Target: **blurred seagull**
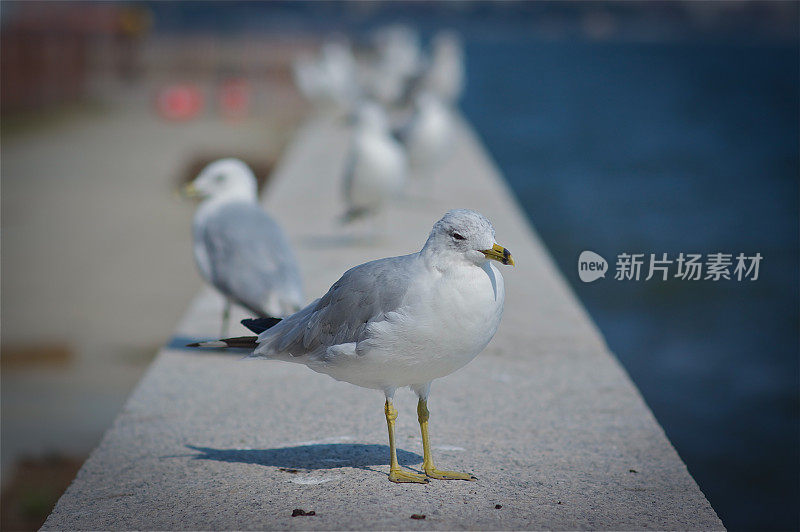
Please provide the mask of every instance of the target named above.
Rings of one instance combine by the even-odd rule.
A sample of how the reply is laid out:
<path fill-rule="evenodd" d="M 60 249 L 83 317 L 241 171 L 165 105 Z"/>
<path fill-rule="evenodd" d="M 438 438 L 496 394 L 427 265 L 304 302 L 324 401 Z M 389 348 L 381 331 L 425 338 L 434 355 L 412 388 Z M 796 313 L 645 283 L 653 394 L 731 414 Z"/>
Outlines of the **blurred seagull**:
<path fill-rule="evenodd" d="M 375 32 L 374 37 L 380 58 L 386 69 L 395 72 L 400 76 L 409 77 L 417 73 L 422 63 L 422 52 L 419 40 L 419 35 L 410 27 L 403 25 L 393 25 L 379 29 Z"/>
<path fill-rule="evenodd" d="M 344 193 L 347 204 L 344 220 L 348 221 L 380 211 L 386 202 L 399 195 L 405 183 L 407 170 L 406 157 L 402 147 L 391 135 L 387 118 L 382 108 L 374 102 L 363 102 L 357 111 L 356 125 L 344 178 Z"/>
<path fill-rule="evenodd" d="M 299 58 L 293 62 L 293 72 L 295 83 L 304 97 L 323 110 L 339 111 L 348 109 L 356 99 L 359 91 L 357 81 L 357 66 L 350 47 L 346 42 L 334 40 L 324 43 L 317 57 L 307 56 Z"/>
<path fill-rule="evenodd" d="M 191 347 L 245 347 L 255 349 L 250 357 L 288 361 L 306 365 L 313 370 L 359 386 L 384 391 L 390 450 L 390 482 L 426 483 L 428 478 L 474 480 L 471 474 L 439 470 L 434 466 L 428 432 L 429 413 L 427 405 L 431 382 L 463 367 L 485 348 L 497 330 L 504 306 L 504 278 L 492 261 L 513 265 L 514 261 L 507 249 L 497 244 L 493 226 L 482 214 L 469 210 L 452 210 L 435 223 L 423 248 L 417 253 L 373 261 L 351 268 L 322 297 L 295 314 L 275 324 L 273 320 L 243 320 L 244 324 L 259 335 L 195 344 Z M 392 403 L 396 389 L 409 386 L 419 397 L 417 410 L 424 451 L 424 476 L 401 469 L 396 458 L 395 423 L 398 414 Z"/>
<path fill-rule="evenodd" d="M 423 64 L 423 59 L 418 34 L 409 27 L 401 25 L 395 25 L 381 28 L 374 33 L 373 40 L 377 56 L 372 64 L 365 65 L 365 70 L 362 75 L 362 83 L 367 93 L 382 104 L 391 107 L 401 104 L 407 93 L 410 84 L 418 75 Z"/>
<path fill-rule="evenodd" d="M 437 97 L 433 93 L 424 92 L 417 95 L 415 102 L 415 111 L 409 120 L 398 132 L 398 136 L 403 143 L 405 147 L 412 175 L 430 175 L 440 164 L 444 162 L 451 151 L 453 145 L 455 130 L 454 119 L 448 107 Z"/>
<path fill-rule="evenodd" d="M 433 40 L 431 58 L 428 66 L 422 78 L 421 85 L 424 90 L 434 93 L 446 104 L 452 105 L 457 102 L 463 90 L 465 73 L 464 72 L 464 54 L 461 42 L 457 34 L 450 31 L 443 31 L 436 34 Z"/>
<path fill-rule="evenodd" d="M 227 334 L 227 325 L 231 302 L 241 305 L 258 317 L 281 317 L 289 315 L 301 308 L 304 303 L 303 288 L 296 260 L 285 235 L 280 227 L 258 204 L 256 179 L 247 165 L 238 159 L 229 158 L 216 161 L 208 165 L 184 190 L 185 196 L 202 198 L 193 220 L 193 247 L 196 263 L 203 278 L 217 289 L 226 299 L 222 322 L 223 334 Z"/>

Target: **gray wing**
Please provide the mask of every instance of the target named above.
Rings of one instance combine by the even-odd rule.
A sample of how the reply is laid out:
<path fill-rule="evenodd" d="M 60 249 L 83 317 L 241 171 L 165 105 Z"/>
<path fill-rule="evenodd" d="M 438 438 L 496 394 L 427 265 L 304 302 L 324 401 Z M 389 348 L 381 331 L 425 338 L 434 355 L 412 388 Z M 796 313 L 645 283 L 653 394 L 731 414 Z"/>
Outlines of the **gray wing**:
<path fill-rule="evenodd" d="M 347 271 L 329 290 L 325 295 L 296 314 L 284 320 L 259 336 L 259 345 L 253 356 L 267 356 L 282 353 L 297 357 L 322 351 L 331 346 L 361 341 L 366 338 L 367 324 L 385 320 L 387 314 L 401 307 L 406 293 L 413 280 L 412 275 L 418 254 L 375 260 L 355 267 Z"/>
<path fill-rule="evenodd" d="M 206 225 L 203 240 L 209 257 L 211 280 L 215 287 L 235 301 L 260 316 L 268 316 L 269 312 L 265 308 L 270 300 L 280 301 L 282 307 L 294 310 L 301 307 L 303 300 L 302 284 L 294 255 L 283 232 L 276 222 L 256 204 L 242 203 L 233 203 L 219 209 Z"/>

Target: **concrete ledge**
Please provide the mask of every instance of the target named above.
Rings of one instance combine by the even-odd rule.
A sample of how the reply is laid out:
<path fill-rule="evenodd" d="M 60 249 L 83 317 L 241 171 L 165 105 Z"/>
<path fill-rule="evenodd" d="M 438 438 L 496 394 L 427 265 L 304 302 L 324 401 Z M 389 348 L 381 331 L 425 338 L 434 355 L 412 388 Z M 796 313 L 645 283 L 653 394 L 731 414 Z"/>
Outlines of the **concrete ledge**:
<path fill-rule="evenodd" d="M 494 222 L 499 240 L 513 252 L 519 266 L 503 270 L 507 288 L 506 311 L 499 331 L 485 352 L 463 370 L 434 383 L 430 402 L 432 439 L 439 467 L 473 471 L 479 482 L 432 482 L 426 486 L 388 483 L 388 452 L 381 394 L 329 379 L 296 364 L 239 360 L 235 357 L 164 348 L 45 524 L 44 529 L 718 529 L 724 528 L 638 393 L 559 274 L 468 125 L 461 126 L 456 152 L 434 183 L 418 185 L 405 202 L 387 214 L 388 237 L 370 245 L 342 236 L 334 221 L 341 212 L 340 181 L 349 133 L 333 121 L 317 120 L 304 126 L 278 170 L 266 202 L 295 243 L 310 297 L 323 293 L 349 266 L 371 259 L 420 249 L 433 222 L 451 207 L 479 209 Z M 422 462 L 414 395 L 400 391 L 397 396 L 399 461 L 414 468 Z M 199 295 L 178 328 L 177 336 L 214 336 L 219 326 L 221 300 L 210 289 Z M 316 511 L 313 517 L 291 517 L 294 508 Z M 411 520 L 411 514 L 426 514 L 426 520 Z"/>

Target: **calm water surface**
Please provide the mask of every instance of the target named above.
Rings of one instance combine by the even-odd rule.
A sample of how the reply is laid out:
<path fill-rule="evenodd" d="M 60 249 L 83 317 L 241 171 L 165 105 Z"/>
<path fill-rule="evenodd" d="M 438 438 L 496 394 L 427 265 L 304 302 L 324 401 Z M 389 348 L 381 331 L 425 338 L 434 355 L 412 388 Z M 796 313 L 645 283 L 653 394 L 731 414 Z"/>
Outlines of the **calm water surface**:
<path fill-rule="evenodd" d="M 795 47 L 712 44 L 550 43 L 511 38 L 470 43 L 469 50 L 470 84 L 463 106 L 562 270 L 627 369 L 701 487 L 729 528 L 797 528 L 798 524 L 798 204 L 798 53 Z M 764 258 L 757 282 L 615 281 L 612 275 L 587 285 L 577 278 L 577 256 L 585 249 L 594 250 L 612 262 L 619 253 L 761 253 Z"/>

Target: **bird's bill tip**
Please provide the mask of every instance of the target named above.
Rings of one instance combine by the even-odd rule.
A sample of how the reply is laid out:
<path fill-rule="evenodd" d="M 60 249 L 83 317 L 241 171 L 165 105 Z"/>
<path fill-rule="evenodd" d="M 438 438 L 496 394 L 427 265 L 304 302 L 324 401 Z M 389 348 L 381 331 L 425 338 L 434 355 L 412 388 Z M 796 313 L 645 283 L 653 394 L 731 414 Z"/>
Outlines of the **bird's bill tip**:
<path fill-rule="evenodd" d="M 200 197 L 201 195 L 200 191 L 195 187 L 194 183 L 188 183 L 180 188 L 179 191 L 180 196 L 189 199 L 195 199 Z"/>
<path fill-rule="evenodd" d="M 507 249 L 502 246 L 498 244 L 494 244 L 492 248 L 487 250 L 480 251 L 485 255 L 487 259 L 495 260 L 504 264 L 514 266 L 515 262 L 511 254 Z"/>

